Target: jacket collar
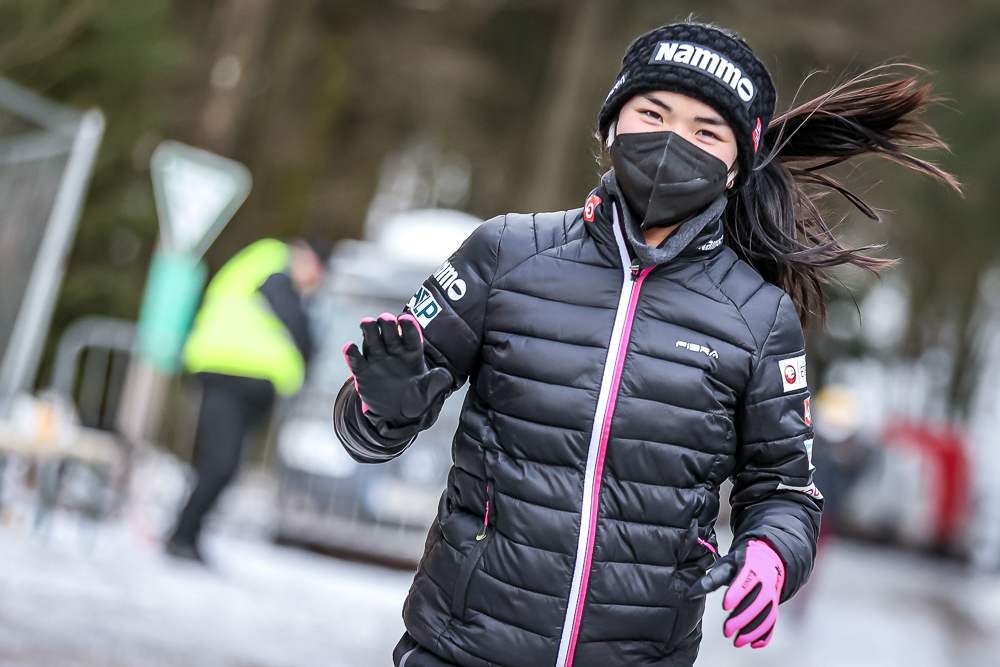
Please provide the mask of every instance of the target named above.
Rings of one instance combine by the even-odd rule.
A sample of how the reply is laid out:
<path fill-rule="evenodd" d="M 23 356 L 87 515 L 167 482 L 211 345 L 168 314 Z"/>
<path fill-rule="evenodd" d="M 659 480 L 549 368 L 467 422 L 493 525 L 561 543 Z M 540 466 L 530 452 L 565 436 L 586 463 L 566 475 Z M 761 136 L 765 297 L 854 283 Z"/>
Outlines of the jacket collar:
<path fill-rule="evenodd" d="M 644 269 L 665 264 L 674 260 L 682 260 L 686 263 L 711 257 L 719 252 L 724 236 L 721 217 L 729 200 L 723 194 L 703 212 L 681 224 L 660 247 L 653 247 L 646 244 L 638 223 L 633 219 L 621 193 L 612 169 L 603 176 L 601 184 L 588 199 L 588 208 L 584 209 L 585 219 L 592 234 L 596 239 L 613 247 L 615 243 L 612 227 L 614 220 L 613 206 L 617 210 L 631 258 L 638 261 L 638 269 Z M 587 217 L 587 211 L 591 202 L 595 203 L 593 216 Z"/>

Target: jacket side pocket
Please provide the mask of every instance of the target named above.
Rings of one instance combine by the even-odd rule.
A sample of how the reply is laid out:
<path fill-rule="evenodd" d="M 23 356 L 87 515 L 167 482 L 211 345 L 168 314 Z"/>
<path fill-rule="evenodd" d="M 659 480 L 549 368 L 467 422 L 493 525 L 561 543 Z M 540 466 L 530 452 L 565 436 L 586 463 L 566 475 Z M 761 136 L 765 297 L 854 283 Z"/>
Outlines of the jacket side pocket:
<path fill-rule="evenodd" d="M 495 531 L 491 528 L 490 523 L 491 486 L 487 485 L 483 527 L 475 537 L 475 543 L 472 549 L 466 557 L 458 574 L 453 591 L 451 612 L 453 617 L 460 619 L 464 618 L 468 588 L 472 577 Z"/>
<path fill-rule="evenodd" d="M 671 587 L 677 603 L 677 614 L 666 644 L 665 653 L 669 654 L 696 630 L 704 614 L 706 601 L 705 597 L 692 599 L 687 596 L 687 592 L 691 585 L 700 578 L 717 559 L 716 553 L 708 542 L 698 538 L 691 550 L 688 559 L 679 565 L 674 577 Z"/>

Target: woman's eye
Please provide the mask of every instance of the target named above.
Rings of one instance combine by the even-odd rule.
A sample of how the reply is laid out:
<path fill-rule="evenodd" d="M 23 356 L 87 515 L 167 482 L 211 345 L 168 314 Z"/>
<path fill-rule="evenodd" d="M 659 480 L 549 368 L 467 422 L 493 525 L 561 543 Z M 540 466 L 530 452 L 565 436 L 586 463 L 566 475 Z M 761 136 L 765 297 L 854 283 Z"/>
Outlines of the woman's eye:
<path fill-rule="evenodd" d="M 642 112 L 647 117 L 658 122 L 662 121 L 662 117 L 656 112 L 647 110 Z"/>
<path fill-rule="evenodd" d="M 708 138 L 715 140 L 720 140 L 719 136 L 712 132 L 711 131 L 702 129 L 697 133 Z"/>

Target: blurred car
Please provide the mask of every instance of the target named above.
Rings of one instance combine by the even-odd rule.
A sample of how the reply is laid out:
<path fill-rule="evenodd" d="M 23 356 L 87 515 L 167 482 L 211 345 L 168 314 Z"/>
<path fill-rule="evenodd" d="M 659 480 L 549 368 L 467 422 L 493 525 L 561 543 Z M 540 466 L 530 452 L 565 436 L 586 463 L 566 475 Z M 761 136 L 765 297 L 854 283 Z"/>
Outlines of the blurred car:
<path fill-rule="evenodd" d="M 385 312 L 399 313 L 412 294 L 482 221 L 461 212 L 437 209 L 405 212 L 385 222 L 366 241 L 344 240 L 334 249 L 324 287 L 311 307 L 319 351 L 308 372 L 306 384 L 290 405 L 277 431 L 278 505 L 277 539 L 414 564 L 421 556 L 427 531 L 435 515 L 451 463 L 450 444 L 458 424 L 464 389 L 448 399 L 435 426 L 422 433 L 402 457 L 381 465 L 358 465 L 344 450 L 332 427 L 332 410 L 335 396 L 351 373 L 342 355 L 342 347 L 350 340 L 360 341 L 359 320 Z"/>
<path fill-rule="evenodd" d="M 846 532 L 874 540 L 964 557 L 968 556 L 965 535 L 971 517 L 972 501 L 969 481 L 972 473 L 967 453 L 968 447 L 964 433 L 950 424 L 916 420 L 894 419 L 887 424 L 880 435 L 872 465 L 867 466 L 857 483 L 849 492 L 842 517 Z"/>

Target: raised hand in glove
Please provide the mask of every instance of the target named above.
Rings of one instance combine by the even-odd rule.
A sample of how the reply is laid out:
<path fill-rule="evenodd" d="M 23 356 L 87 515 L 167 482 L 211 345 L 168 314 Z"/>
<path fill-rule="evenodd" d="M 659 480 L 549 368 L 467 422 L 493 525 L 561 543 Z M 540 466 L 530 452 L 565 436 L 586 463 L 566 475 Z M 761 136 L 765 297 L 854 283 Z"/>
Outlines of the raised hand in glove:
<path fill-rule="evenodd" d="M 722 603 L 725 611 L 732 611 L 724 625 L 724 634 L 727 638 L 735 636 L 734 644 L 737 648 L 750 644 L 752 648 L 762 648 L 770 642 L 778 615 L 778 608 L 786 569 L 778 555 L 765 541 L 751 540 L 747 543 L 736 547 L 716 563 L 714 567 L 692 585 L 688 592 L 689 597 L 700 597 L 725 585 L 730 584 Z"/>
<path fill-rule="evenodd" d="M 361 322 L 364 353 L 352 341 L 343 347 L 343 353 L 354 375 L 355 385 L 362 400 L 362 408 L 367 418 L 378 427 L 381 421 L 390 426 L 401 426 L 419 421 L 453 384 L 452 375 L 444 368 L 427 368 L 423 351 L 423 334 L 417 321 L 411 314 L 405 314 L 397 318 L 389 313 L 383 313 L 378 319 L 366 318 Z"/>

